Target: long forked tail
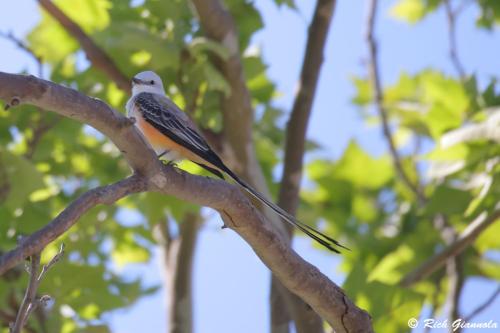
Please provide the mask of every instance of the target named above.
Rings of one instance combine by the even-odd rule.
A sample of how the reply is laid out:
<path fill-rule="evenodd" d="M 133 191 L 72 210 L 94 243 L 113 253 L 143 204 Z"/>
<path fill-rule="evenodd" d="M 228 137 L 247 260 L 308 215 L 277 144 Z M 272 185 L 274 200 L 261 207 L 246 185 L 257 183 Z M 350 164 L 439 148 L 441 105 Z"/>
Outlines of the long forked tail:
<path fill-rule="evenodd" d="M 297 228 L 316 241 L 328 249 L 336 253 L 340 253 L 340 251 L 333 246 L 337 246 L 349 250 L 349 249 L 341 244 L 337 241 L 321 232 L 301 222 L 278 206 L 269 200 L 260 193 L 247 184 L 237 176 L 233 172 L 227 168 L 223 171 L 228 175 L 248 192 L 258 200 L 267 206 L 271 209 L 288 223 Z"/>

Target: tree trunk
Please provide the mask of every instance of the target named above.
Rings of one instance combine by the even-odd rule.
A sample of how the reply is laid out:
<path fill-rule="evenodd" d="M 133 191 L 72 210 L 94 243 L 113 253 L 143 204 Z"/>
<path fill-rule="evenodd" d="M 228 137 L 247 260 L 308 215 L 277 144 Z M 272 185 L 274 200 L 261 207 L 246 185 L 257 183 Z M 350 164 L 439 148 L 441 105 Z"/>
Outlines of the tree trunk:
<path fill-rule="evenodd" d="M 183 221 L 179 225 L 179 236 L 166 242 L 164 247 L 166 251 L 165 262 L 167 292 L 168 316 L 168 333 L 191 333 L 193 325 L 192 283 L 192 274 L 193 260 L 197 236 L 199 228 L 200 218 L 198 214 L 190 212 L 186 214 Z"/>

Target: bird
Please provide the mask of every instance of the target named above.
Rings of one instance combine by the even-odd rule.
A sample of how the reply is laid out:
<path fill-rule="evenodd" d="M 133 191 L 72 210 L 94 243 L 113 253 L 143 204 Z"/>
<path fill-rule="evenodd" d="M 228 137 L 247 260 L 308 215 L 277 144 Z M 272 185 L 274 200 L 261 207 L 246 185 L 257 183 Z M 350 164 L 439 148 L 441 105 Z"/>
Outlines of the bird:
<path fill-rule="evenodd" d="M 337 241 L 327 235 L 300 221 L 254 189 L 239 177 L 229 168 L 225 165 L 221 159 L 211 148 L 186 113 L 181 110 L 172 100 L 167 97 L 162 81 L 159 75 L 152 71 L 145 71 L 137 74 L 132 78 L 132 95 L 126 105 L 128 115 L 155 151 L 162 157 L 171 162 L 182 159 L 187 159 L 197 164 L 219 178 L 225 179 L 224 174 L 228 176 L 252 196 L 271 209 L 279 216 L 288 223 L 300 230 L 326 248 L 336 253 L 340 253 L 339 248 L 349 249 Z"/>

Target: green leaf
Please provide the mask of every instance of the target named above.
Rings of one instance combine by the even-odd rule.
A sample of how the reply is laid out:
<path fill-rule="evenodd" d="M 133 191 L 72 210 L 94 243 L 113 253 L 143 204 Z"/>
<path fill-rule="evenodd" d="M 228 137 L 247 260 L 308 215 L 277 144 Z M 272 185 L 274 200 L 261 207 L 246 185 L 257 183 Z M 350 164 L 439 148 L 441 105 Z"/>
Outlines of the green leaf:
<path fill-rule="evenodd" d="M 426 13 L 426 9 L 424 4 L 422 0 L 401 0 L 395 5 L 390 9 L 391 16 L 397 19 L 408 22 L 413 24 L 418 22 L 424 17 Z"/>
<path fill-rule="evenodd" d="M 93 326 L 88 326 L 78 331 L 78 333 L 109 333 L 111 332 L 108 326 L 104 325 L 91 325 Z"/>
<path fill-rule="evenodd" d="M 393 176 L 392 164 L 388 155 L 377 159 L 373 158 L 363 151 L 355 141 L 351 141 L 343 155 L 336 166 L 334 171 L 337 177 L 344 179 L 356 185 L 356 186 L 371 189 L 376 189 L 387 183 Z"/>
<path fill-rule="evenodd" d="M 45 61 L 52 64 L 55 64 L 60 62 L 71 53 L 75 52 L 78 48 L 78 42 L 72 38 L 61 25 L 56 22 L 53 18 L 44 12 L 42 12 L 42 19 L 38 26 L 28 35 L 27 39 L 32 50 Z"/>
<path fill-rule="evenodd" d="M 179 49 L 173 43 L 169 43 L 165 37 L 159 34 L 156 34 L 150 31 L 143 25 L 137 22 L 117 22 L 110 26 L 107 30 L 92 35 L 101 45 L 105 45 L 107 49 L 118 54 L 124 53 L 131 54 L 142 51 L 146 51 L 152 54 L 151 60 L 149 62 L 150 67 L 157 71 L 167 68 L 176 68 L 179 64 Z"/>
<path fill-rule="evenodd" d="M 488 251 L 500 250 L 500 238 L 497 236 L 500 235 L 500 218 L 499 218 L 494 222 L 483 232 L 479 236 L 474 243 L 474 247 L 481 253 L 484 253 Z"/>
<path fill-rule="evenodd" d="M 369 197 L 361 194 L 357 194 L 354 198 L 352 205 L 352 213 L 362 221 L 370 222 L 374 221 L 378 214 L 378 208 L 373 200 Z"/>
<path fill-rule="evenodd" d="M 262 18 L 260 12 L 256 8 L 254 3 L 245 1 L 237 0 L 227 0 L 223 3 L 225 3 L 232 15 L 237 26 L 237 30 L 239 34 L 239 38 L 240 50 L 245 50 L 249 44 L 251 38 L 254 33 L 259 30 L 264 26 Z"/>
<path fill-rule="evenodd" d="M 415 258 L 415 250 L 407 245 L 403 244 L 396 250 L 383 257 L 379 263 L 371 272 L 367 278 L 368 282 L 377 281 L 391 285 L 397 284 L 408 270 L 400 268 L 407 268 L 408 264 L 413 262 Z"/>
<path fill-rule="evenodd" d="M 11 153 L 0 148 L 0 153 L 2 157 L 7 178 L 9 181 L 9 193 L 7 198 L 4 203 L 9 209 L 14 210 L 22 207 L 29 197 L 29 194 L 36 190 L 40 189 L 44 186 L 43 177 L 33 164 L 29 161 L 22 157 Z"/>
<path fill-rule="evenodd" d="M 131 263 L 140 263 L 149 261 L 150 255 L 149 250 L 141 246 L 135 241 L 134 237 L 134 233 L 130 230 L 126 230 L 123 235 L 123 239 L 115 244 L 114 248 L 112 252 L 112 257 L 115 263 L 120 267 L 126 264 Z"/>
<path fill-rule="evenodd" d="M 356 77 L 351 78 L 356 90 L 356 95 L 351 99 L 353 104 L 361 106 L 365 106 L 371 103 L 373 99 L 373 94 L 371 85 L 369 80 Z"/>
<path fill-rule="evenodd" d="M 401 0 L 390 9 L 390 15 L 397 19 L 408 22 L 409 23 L 414 24 L 420 21 L 428 14 L 436 10 L 443 0 Z"/>
<path fill-rule="evenodd" d="M 483 257 L 478 259 L 478 260 L 473 262 L 473 264 L 477 266 L 482 275 L 486 275 L 485 276 L 495 280 L 500 280 L 500 262 L 488 259 L 488 258 Z"/>
<path fill-rule="evenodd" d="M 205 63 L 203 66 L 205 75 L 208 85 L 208 89 L 216 90 L 222 92 L 225 96 L 229 96 L 231 92 L 231 88 L 225 79 L 220 73 L 213 65 L 209 63 Z"/>
<path fill-rule="evenodd" d="M 440 213 L 443 214 L 460 214 L 464 212 L 467 206 L 472 199 L 472 196 L 469 192 L 450 187 L 446 185 L 439 185 L 431 196 L 429 201 L 426 207 L 427 214 L 432 215 Z"/>
<path fill-rule="evenodd" d="M 494 24 L 500 24 L 500 3 L 495 0 L 479 0 L 478 2 L 481 9 L 481 14 L 478 18 L 476 23 L 478 27 L 489 29 L 492 29 Z"/>
<path fill-rule="evenodd" d="M 91 33 L 97 30 L 102 30 L 108 26 L 110 22 L 110 17 L 107 11 L 112 7 L 112 2 L 109 0 L 73 0 L 71 1 L 59 0 L 55 1 L 56 5 L 81 27 L 86 33 Z"/>
<path fill-rule="evenodd" d="M 187 45 L 188 49 L 195 55 L 199 54 L 203 52 L 210 51 L 214 53 L 222 59 L 227 60 L 230 55 L 228 49 L 221 44 L 213 40 L 202 37 L 196 37 Z"/>
<path fill-rule="evenodd" d="M 42 19 L 38 26 L 28 35 L 28 39 L 31 49 L 45 61 L 54 64 L 61 62 L 71 53 L 75 52 L 79 48 L 79 43 L 70 35 L 66 31 L 53 17 L 42 11 Z M 98 30 L 102 30 L 108 26 L 110 22 L 108 10 L 111 6 L 111 2 L 107 0 L 85 0 L 63 1 L 60 0 L 55 3 L 60 9 L 80 26 L 86 33 L 90 34 Z"/>
<path fill-rule="evenodd" d="M 296 5 L 294 0 L 274 0 L 275 3 L 280 7 L 284 5 L 292 9 L 297 9 Z"/>

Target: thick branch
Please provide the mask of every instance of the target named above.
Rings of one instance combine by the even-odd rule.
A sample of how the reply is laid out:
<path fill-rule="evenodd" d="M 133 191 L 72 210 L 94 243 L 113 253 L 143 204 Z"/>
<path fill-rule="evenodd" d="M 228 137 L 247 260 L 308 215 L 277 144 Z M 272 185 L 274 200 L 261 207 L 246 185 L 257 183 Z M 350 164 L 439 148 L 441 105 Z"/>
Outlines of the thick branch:
<path fill-rule="evenodd" d="M 402 164 L 400 156 L 391 133 L 388 116 L 384 105 L 377 53 L 377 43 L 374 34 L 377 11 L 378 0 L 370 0 L 369 4 L 369 12 L 367 20 L 367 27 L 366 38 L 369 48 L 370 59 L 369 66 L 371 81 L 374 93 L 374 102 L 378 113 L 382 123 L 383 134 L 387 142 L 394 166 L 398 175 L 403 182 L 417 197 L 422 204 L 425 200 L 425 197 L 417 185 L 413 183 L 405 171 Z"/>
<path fill-rule="evenodd" d="M 324 49 L 336 2 L 335 0 L 318 0 L 315 9 L 311 23 L 308 30 L 308 34 L 298 87 L 290 117 L 287 124 L 284 160 L 284 165 L 278 201 L 278 205 L 291 214 L 295 216 L 299 202 L 300 183 L 302 176 L 305 148 L 306 134 L 324 55 Z M 298 332 L 323 332 L 322 320 L 311 310 L 309 306 L 293 295 L 277 296 L 277 281 L 273 279 L 271 289 L 271 316 L 272 332 L 277 331 L 288 325 L 283 323 L 287 316 L 283 313 L 286 309 L 284 301 L 287 300 Z M 292 228 L 288 227 L 289 236 L 292 237 Z M 287 292 L 285 288 L 279 288 L 280 291 Z"/>
<path fill-rule="evenodd" d="M 152 190 L 200 205 L 213 208 L 226 217 L 225 223 L 247 241 L 256 253 L 286 288 L 299 296 L 307 303 L 338 332 L 354 331 L 359 332 L 372 332 L 371 320 L 368 314 L 354 305 L 346 296 L 343 291 L 316 268 L 298 256 L 282 238 L 266 222 L 264 218 L 237 187 L 220 180 L 191 175 L 164 165 L 157 161 L 156 156 L 147 146 L 137 130 L 127 122 L 125 118 L 102 102 L 85 96 L 73 90 L 33 77 L 0 73 L 0 98 L 12 101 L 28 103 L 49 109 L 66 116 L 89 124 L 110 137 L 120 149 L 131 166 L 139 173 L 115 184 L 89 191 L 66 208 L 50 225 L 57 229 L 46 227 L 26 238 L 17 248 L 0 258 L 0 273 L 33 254 L 69 228 L 83 212 L 100 203 L 111 203 L 128 194 L 145 190 Z M 147 180 L 146 186 L 143 177 Z"/>
<path fill-rule="evenodd" d="M 56 20 L 64 27 L 66 31 L 78 41 L 85 52 L 89 60 L 93 65 L 111 78 L 117 85 L 120 89 L 127 93 L 130 93 L 130 81 L 128 77 L 123 74 L 106 52 L 99 47 L 78 25 L 62 11 L 50 0 L 38 0 L 39 4 Z"/>
<path fill-rule="evenodd" d="M 402 286 L 407 287 L 424 279 L 445 264 L 447 260 L 458 255 L 466 249 L 482 232 L 499 218 L 500 218 L 500 209 L 488 216 L 485 211 L 474 220 L 468 226 L 459 236 L 457 240 L 430 258 L 417 268 L 403 278 L 400 283 Z"/>

